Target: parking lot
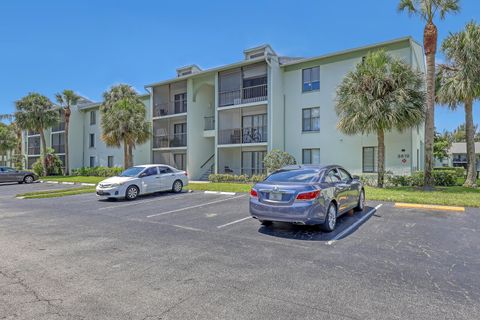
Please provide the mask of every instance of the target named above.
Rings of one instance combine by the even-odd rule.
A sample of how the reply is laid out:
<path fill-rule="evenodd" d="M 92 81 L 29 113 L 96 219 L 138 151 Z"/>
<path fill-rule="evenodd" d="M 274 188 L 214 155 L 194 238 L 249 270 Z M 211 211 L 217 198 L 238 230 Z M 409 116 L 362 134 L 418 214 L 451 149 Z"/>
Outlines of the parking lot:
<path fill-rule="evenodd" d="M 318 228 L 277 223 L 270 227 L 262 226 L 248 215 L 248 194 L 224 195 L 199 192 L 175 194 L 166 193 L 143 197 L 134 202 L 98 200 L 94 193 L 61 198 L 26 200 L 14 199 L 18 193 L 56 188 L 69 188 L 73 186 L 38 184 L 28 185 L 0 184 L 0 319 L 437 319 L 478 319 L 480 300 L 480 214 L 480 210 L 467 208 L 465 212 L 446 212 L 395 208 L 392 203 L 369 202 L 365 212 L 342 216 L 334 233 L 322 233 Z"/>

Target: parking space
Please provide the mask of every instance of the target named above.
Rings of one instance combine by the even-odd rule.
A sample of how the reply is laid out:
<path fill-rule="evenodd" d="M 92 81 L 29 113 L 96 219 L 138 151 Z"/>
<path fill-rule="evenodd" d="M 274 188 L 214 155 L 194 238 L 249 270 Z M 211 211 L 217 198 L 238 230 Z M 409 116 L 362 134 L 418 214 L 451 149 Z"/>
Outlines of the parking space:
<path fill-rule="evenodd" d="M 14 182 L 11 183 L 0 183 L 0 199 L 5 199 L 3 200 L 14 198 L 18 194 L 30 192 L 45 191 L 53 190 L 66 189 L 77 187 L 80 185 L 69 185 L 54 183 L 41 183 L 37 182 L 30 184 L 21 184 Z"/>
<path fill-rule="evenodd" d="M 480 267 L 479 210 L 471 209 L 459 213 L 397 208 L 389 203 L 369 202 L 365 211 L 342 216 L 334 233 L 325 233 L 314 227 L 279 223 L 266 227 L 250 217 L 248 211 L 248 194 L 227 195 L 183 192 L 179 194 L 165 193 L 142 197 L 133 202 L 99 200 L 93 193 L 54 199 L 19 200 L 11 198 L 0 202 L 0 242 L 10 244 L 0 248 L 0 293 L 0 314 L 35 315 L 29 318 L 43 318 L 38 315 L 59 314 L 62 318 L 197 319 L 288 319 L 300 317 L 306 319 L 363 319 L 367 318 L 398 319 L 473 319 L 478 312 L 480 297 L 480 277 L 477 271 Z M 15 303 L 29 296 L 40 297 L 36 307 Z M 18 283 L 19 279 L 30 289 L 21 286 L 8 293 L 2 283 Z"/>

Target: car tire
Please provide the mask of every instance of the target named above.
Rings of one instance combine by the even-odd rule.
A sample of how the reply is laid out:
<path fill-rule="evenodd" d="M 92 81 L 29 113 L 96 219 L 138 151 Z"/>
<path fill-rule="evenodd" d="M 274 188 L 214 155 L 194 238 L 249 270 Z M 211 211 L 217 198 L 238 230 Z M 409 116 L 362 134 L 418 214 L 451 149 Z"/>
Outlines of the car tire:
<path fill-rule="evenodd" d="M 270 226 L 274 223 L 272 221 L 266 220 L 259 220 L 261 224 L 261 225 L 266 226 Z"/>
<path fill-rule="evenodd" d="M 336 225 L 337 215 L 337 208 L 335 204 L 336 203 L 331 202 L 328 207 L 327 212 L 325 219 L 325 222 L 321 225 L 321 229 L 326 232 L 331 232 L 335 229 Z"/>
<path fill-rule="evenodd" d="M 359 198 L 357 205 L 358 206 L 353 209 L 356 211 L 363 211 L 365 207 L 365 191 L 362 189 L 360 193 Z"/>
<path fill-rule="evenodd" d="M 130 200 L 128 201 L 135 200 L 138 196 L 139 190 L 137 186 L 132 185 L 127 188 L 125 196 L 126 200 Z"/>
<path fill-rule="evenodd" d="M 180 193 L 183 189 L 183 182 L 180 180 L 175 180 L 172 186 L 172 192 L 176 193 Z"/>
<path fill-rule="evenodd" d="M 34 182 L 34 177 L 30 175 L 28 175 L 23 178 L 23 183 L 29 184 Z"/>

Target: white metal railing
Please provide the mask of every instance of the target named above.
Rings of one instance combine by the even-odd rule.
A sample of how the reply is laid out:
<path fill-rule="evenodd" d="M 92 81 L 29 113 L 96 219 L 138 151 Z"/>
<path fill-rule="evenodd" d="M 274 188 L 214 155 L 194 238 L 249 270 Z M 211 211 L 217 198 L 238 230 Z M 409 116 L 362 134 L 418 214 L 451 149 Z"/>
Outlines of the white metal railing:
<path fill-rule="evenodd" d="M 182 147 L 187 146 L 187 133 L 176 133 L 174 134 L 164 135 L 154 136 L 153 139 L 153 148 L 163 148 Z"/>
<path fill-rule="evenodd" d="M 256 127 L 250 127 L 227 129 L 219 130 L 218 143 L 221 144 L 237 144 L 260 143 L 267 142 L 268 137 L 267 132 L 267 126 L 260 126 Z"/>
<path fill-rule="evenodd" d="M 262 84 L 262 85 L 240 88 L 236 90 L 225 91 L 219 92 L 219 107 L 235 105 L 247 103 L 258 102 L 267 100 L 268 92 L 268 84 Z"/>
<path fill-rule="evenodd" d="M 158 103 L 154 104 L 153 111 L 153 117 L 158 117 L 170 115 L 175 114 L 183 113 L 187 112 L 187 100 L 176 100 L 178 101 L 174 101 L 163 103 Z"/>

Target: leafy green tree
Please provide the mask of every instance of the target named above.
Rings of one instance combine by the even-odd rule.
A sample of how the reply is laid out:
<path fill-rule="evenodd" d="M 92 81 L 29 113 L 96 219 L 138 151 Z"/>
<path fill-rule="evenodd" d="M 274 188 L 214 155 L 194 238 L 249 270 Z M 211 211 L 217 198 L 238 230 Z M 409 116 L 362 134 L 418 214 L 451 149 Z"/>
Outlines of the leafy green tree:
<path fill-rule="evenodd" d="M 268 153 L 264 158 L 263 162 L 265 167 L 269 173 L 271 173 L 283 167 L 288 165 L 292 165 L 296 164 L 296 161 L 294 157 L 288 153 L 277 149 L 274 149 Z"/>
<path fill-rule="evenodd" d="M 426 24 L 424 28 L 424 51 L 426 58 L 426 106 L 425 129 L 425 162 L 424 187 L 427 189 L 432 188 L 434 184 L 434 179 L 432 174 L 433 166 L 434 121 L 435 101 L 435 59 L 437 44 L 438 31 L 433 19 L 439 17 L 442 21 L 448 13 L 457 13 L 460 9 L 459 4 L 460 0 L 399 0 L 398 11 L 407 11 L 409 15 L 418 15 Z"/>
<path fill-rule="evenodd" d="M 22 130 L 17 123 L 13 114 L 2 114 L 4 115 L 0 115 L 0 120 L 8 120 L 10 121 L 10 125 L 15 133 L 16 139 L 15 138 L 16 144 L 14 150 L 13 159 L 15 166 L 18 170 L 22 170 L 23 169 L 23 165 L 25 161 L 25 157 L 22 153 Z"/>
<path fill-rule="evenodd" d="M 447 135 L 436 132 L 435 134 L 434 145 L 434 157 L 441 161 L 442 161 L 447 158 L 448 158 L 448 153 L 452 143 L 448 136 Z"/>
<path fill-rule="evenodd" d="M 437 102 L 448 105 L 452 109 L 457 109 L 458 105 L 463 104 L 465 111 L 465 131 L 467 155 L 467 176 L 464 186 L 469 187 L 476 187 L 476 174 L 475 133 L 476 129 L 474 125 L 473 116 L 473 104 L 475 100 L 480 99 L 480 26 L 473 22 L 466 24 L 465 30 L 456 33 L 452 33 L 442 42 L 442 48 L 448 63 L 439 65 L 439 69 L 437 75 L 438 90 L 437 95 Z"/>
<path fill-rule="evenodd" d="M 24 130 L 32 130 L 40 133 L 43 170 L 43 175 L 47 175 L 47 163 L 46 154 L 47 150 L 44 129 L 49 128 L 58 123 L 59 119 L 58 111 L 53 106 L 52 102 L 46 97 L 38 93 L 29 93 L 28 95 L 16 102 L 15 121 L 20 128 Z"/>
<path fill-rule="evenodd" d="M 423 89 L 424 82 L 422 74 L 400 60 L 392 57 L 382 50 L 381 50 L 368 53 L 363 63 L 358 64 L 355 69 L 347 74 L 337 89 L 336 111 L 339 117 L 337 128 L 342 132 L 348 135 L 365 134 L 376 134 L 378 142 L 378 170 L 377 185 L 383 188 L 385 169 L 385 133 L 395 129 L 401 131 L 418 125 L 424 120 L 425 108 L 424 110 L 425 96 Z"/>
<path fill-rule="evenodd" d="M 10 152 L 15 149 L 15 148 L 17 144 L 15 132 L 13 126 L 14 125 L 7 125 L 1 122 L 0 123 L 0 156 L 5 162 L 7 155 L 7 153 Z"/>
<path fill-rule="evenodd" d="M 151 136 L 150 123 L 146 121 L 146 110 L 144 105 L 135 91 L 129 85 L 120 85 L 112 88 L 104 94 L 104 101 L 101 107 L 102 117 L 102 138 L 108 146 L 119 147 L 123 144 L 124 152 L 124 167 L 127 168 L 133 166 L 133 150 L 136 145 L 146 143 Z"/>
<path fill-rule="evenodd" d="M 62 107 L 64 111 L 65 121 L 65 164 L 64 162 L 65 169 L 65 173 L 68 175 L 70 171 L 69 164 L 69 126 L 71 114 L 71 107 L 77 104 L 80 99 L 80 96 L 76 94 L 73 90 L 65 90 L 62 92 L 56 94 L 56 100 L 58 104 Z"/>

